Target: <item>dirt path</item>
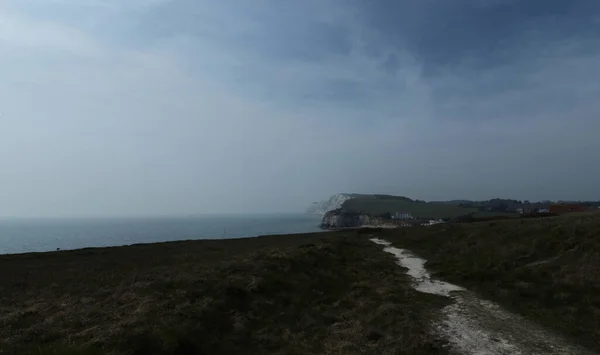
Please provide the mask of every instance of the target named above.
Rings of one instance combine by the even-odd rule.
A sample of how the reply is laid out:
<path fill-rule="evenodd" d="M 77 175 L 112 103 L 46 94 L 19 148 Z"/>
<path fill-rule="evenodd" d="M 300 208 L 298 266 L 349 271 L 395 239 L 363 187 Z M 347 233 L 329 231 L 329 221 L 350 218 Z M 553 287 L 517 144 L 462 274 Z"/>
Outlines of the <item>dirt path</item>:
<path fill-rule="evenodd" d="M 454 303 L 442 309 L 442 314 L 439 321 L 434 326 L 434 330 L 449 342 L 453 350 L 459 354 L 468 355 L 507 355 L 593 355 L 589 351 L 570 344 L 560 337 L 551 333 L 518 315 L 510 313 L 494 303 L 484 300 L 478 299 L 474 294 L 463 288 L 443 281 L 433 280 L 424 265 L 426 260 L 417 257 L 409 251 L 393 247 L 390 242 L 376 238 L 372 238 L 374 243 L 384 246 L 384 251 L 396 256 L 398 264 L 408 269 L 407 273 L 415 279 L 414 288 L 421 292 L 451 297 Z"/>

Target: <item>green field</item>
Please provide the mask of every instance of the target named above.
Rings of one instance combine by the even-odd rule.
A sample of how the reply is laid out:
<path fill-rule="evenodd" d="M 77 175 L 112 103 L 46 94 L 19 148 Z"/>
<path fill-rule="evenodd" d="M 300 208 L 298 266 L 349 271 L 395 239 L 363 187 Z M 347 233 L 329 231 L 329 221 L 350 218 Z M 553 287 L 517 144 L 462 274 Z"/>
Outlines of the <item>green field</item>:
<path fill-rule="evenodd" d="M 380 215 L 386 213 L 405 212 L 409 212 L 416 218 L 424 219 L 435 218 L 449 218 L 461 216 L 479 211 L 474 208 L 464 208 L 456 205 L 440 203 L 435 203 L 417 202 L 403 198 L 389 196 L 385 196 L 380 198 L 373 196 L 360 196 L 345 202 L 342 207 L 342 212 L 363 213 L 374 215 Z"/>
<path fill-rule="evenodd" d="M 474 217 L 492 217 L 496 216 L 507 217 L 520 217 L 520 213 L 514 212 L 494 212 L 478 211 L 473 214 Z"/>

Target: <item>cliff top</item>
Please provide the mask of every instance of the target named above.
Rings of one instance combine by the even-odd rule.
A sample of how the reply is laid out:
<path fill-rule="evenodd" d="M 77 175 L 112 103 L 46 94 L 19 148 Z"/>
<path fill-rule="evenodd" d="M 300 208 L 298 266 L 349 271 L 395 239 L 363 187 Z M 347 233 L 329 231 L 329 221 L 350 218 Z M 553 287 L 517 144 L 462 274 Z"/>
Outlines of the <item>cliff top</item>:
<path fill-rule="evenodd" d="M 403 196 L 381 195 L 362 195 L 346 201 L 341 207 L 340 212 L 347 213 L 362 213 L 370 215 L 382 215 L 388 213 L 393 214 L 397 212 L 406 212 L 410 213 L 416 218 L 449 218 L 461 216 L 471 213 L 477 212 L 477 208 L 467 208 L 452 204 L 434 203 L 411 199 Z"/>
<path fill-rule="evenodd" d="M 213 354 L 267 354 L 275 352 L 301 354 L 416 353 L 443 353 L 443 343 L 435 337 L 425 337 L 435 312 L 446 303 L 437 299 L 426 297 L 414 290 L 410 278 L 366 236 L 348 232 L 262 237 L 231 240 L 208 240 L 176 242 L 34 254 L 0 256 L 0 283 L 3 300 L 3 325 L 0 329 L 3 352 L 17 355 L 112 354 L 118 355 Z"/>

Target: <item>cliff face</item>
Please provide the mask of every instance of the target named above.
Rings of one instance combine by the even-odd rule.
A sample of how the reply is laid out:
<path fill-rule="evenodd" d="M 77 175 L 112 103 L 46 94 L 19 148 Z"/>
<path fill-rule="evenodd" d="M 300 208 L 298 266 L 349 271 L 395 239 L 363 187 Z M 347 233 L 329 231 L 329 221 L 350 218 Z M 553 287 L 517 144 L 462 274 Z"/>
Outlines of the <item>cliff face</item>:
<path fill-rule="evenodd" d="M 373 217 L 365 214 L 355 213 L 345 213 L 338 209 L 336 210 L 330 211 L 325 214 L 320 225 L 321 228 L 326 229 L 353 228 L 369 225 L 382 226 L 385 224 L 385 220 L 379 217 Z"/>
<path fill-rule="evenodd" d="M 307 209 L 307 213 L 313 214 L 324 215 L 330 211 L 338 209 L 348 200 L 354 197 L 348 194 L 336 194 L 331 196 L 328 200 L 324 200 L 319 202 L 315 202 Z"/>

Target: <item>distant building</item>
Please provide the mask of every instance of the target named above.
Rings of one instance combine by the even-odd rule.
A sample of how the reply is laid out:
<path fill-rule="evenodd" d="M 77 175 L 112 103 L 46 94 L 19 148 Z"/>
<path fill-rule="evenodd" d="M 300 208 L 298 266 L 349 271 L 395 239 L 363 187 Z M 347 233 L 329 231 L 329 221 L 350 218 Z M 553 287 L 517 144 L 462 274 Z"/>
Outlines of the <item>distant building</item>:
<path fill-rule="evenodd" d="M 392 215 L 392 219 L 403 220 L 409 220 L 414 219 L 414 218 L 410 212 L 396 212 L 396 213 Z"/>

